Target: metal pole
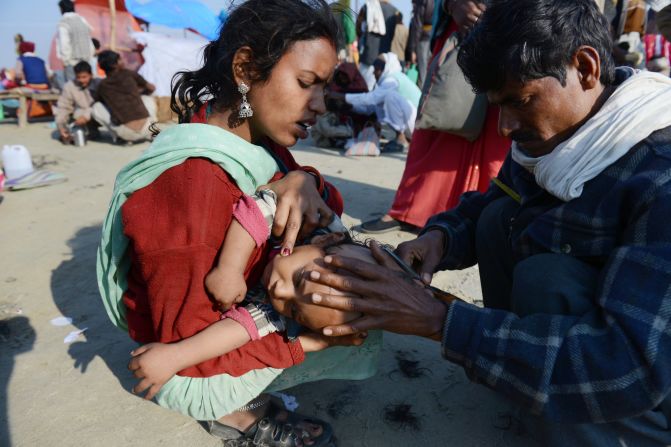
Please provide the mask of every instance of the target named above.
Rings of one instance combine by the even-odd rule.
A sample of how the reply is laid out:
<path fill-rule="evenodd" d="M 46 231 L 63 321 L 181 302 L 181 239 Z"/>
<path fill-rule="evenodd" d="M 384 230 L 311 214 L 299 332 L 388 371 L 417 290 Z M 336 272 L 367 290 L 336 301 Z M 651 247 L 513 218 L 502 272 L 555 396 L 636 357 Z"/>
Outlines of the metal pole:
<path fill-rule="evenodd" d="M 110 18 L 111 22 L 110 27 L 110 49 L 114 51 L 116 48 L 116 9 L 115 0 L 109 0 Z"/>

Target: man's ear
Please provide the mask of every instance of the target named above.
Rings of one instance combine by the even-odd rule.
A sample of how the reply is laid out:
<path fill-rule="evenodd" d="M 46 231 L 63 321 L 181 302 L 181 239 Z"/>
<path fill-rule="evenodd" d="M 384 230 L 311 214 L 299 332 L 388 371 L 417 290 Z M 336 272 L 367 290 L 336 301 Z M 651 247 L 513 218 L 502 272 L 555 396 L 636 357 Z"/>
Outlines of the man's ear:
<path fill-rule="evenodd" d="M 232 71 L 234 80 L 237 86 L 244 81 L 248 85 L 250 85 L 253 77 L 252 68 L 252 62 L 253 54 L 251 48 L 247 46 L 243 46 L 237 50 L 233 58 L 232 65 Z"/>
<path fill-rule="evenodd" d="M 582 46 L 577 49 L 573 59 L 573 63 L 578 73 L 579 80 L 584 90 L 590 90 L 597 87 L 600 83 L 601 59 L 597 50 L 589 46 Z"/>
<path fill-rule="evenodd" d="M 345 234 L 337 232 L 335 233 L 329 233 L 315 236 L 311 239 L 310 244 L 314 245 L 323 249 L 324 249 L 337 244 L 345 240 Z"/>

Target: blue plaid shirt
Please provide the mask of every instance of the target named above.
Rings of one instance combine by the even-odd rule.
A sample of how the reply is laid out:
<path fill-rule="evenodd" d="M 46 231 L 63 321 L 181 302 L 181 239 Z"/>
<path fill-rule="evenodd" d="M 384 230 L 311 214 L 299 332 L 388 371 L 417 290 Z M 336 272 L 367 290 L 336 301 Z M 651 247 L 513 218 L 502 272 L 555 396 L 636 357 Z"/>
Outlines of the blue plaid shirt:
<path fill-rule="evenodd" d="M 497 178 L 521 195 L 521 205 L 511 227 L 513 257 L 518 261 L 540 253 L 564 253 L 590 263 L 601 270 L 593 310 L 582 316 L 567 316 L 540 314 L 521 318 L 510 312 L 482 308 L 459 302 L 452 305 L 447 317 L 443 339 L 443 355 L 464 367 L 471 378 L 515 399 L 533 412 L 557 421 L 578 423 L 612 421 L 640 414 L 657 406 L 671 391 L 671 184 L 671 127 L 656 132 L 635 146 L 623 157 L 585 185 L 581 197 L 564 203 L 539 187 L 531 174 L 508 157 Z M 466 193 L 456 209 L 432 217 L 425 229 L 438 226 L 446 233 L 447 245 L 440 269 L 460 269 L 476 263 L 474 240 L 476 222 L 485 206 L 506 193 L 493 183 L 486 193 Z"/>

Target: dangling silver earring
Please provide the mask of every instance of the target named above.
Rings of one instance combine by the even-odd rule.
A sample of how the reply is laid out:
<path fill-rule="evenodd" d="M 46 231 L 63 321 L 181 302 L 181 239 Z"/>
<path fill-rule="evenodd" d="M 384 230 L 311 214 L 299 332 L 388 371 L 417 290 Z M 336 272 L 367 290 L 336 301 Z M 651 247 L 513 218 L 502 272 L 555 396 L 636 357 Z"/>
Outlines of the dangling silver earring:
<path fill-rule="evenodd" d="M 242 95 L 242 99 L 239 110 L 239 118 L 244 119 L 249 118 L 253 116 L 253 111 L 249 102 L 248 102 L 246 94 L 251 90 L 244 82 L 241 82 L 238 87 L 238 92 Z"/>

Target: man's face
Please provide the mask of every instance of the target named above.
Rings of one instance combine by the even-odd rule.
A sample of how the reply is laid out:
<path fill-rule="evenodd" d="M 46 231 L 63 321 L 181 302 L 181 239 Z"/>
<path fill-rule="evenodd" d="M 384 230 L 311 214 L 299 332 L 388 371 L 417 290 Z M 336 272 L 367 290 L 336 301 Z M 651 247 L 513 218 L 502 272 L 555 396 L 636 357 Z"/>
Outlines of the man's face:
<path fill-rule="evenodd" d="M 537 157 L 551 152 L 558 144 L 567 139 L 580 127 L 594 106 L 595 99 L 592 93 L 583 89 L 578 76 L 578 71 L 573 67 L 567 67 L 566 87 L 553 77 L 547 77 L 522 83 L 516 80 L 509 80 L 500 91 L 486 93 L 490 103 L 500 105 L 498 129 L 501 135 L 509 137 L 517 143 L 522 150 L 531 156 Z"/>
<path fill-rule="evenodd" d="M 76 74 L 76 79 L 78 84 L 85 88 L 90 84 L 92 78 L 92 74 L 87 72 L 80 72 Z"/>

